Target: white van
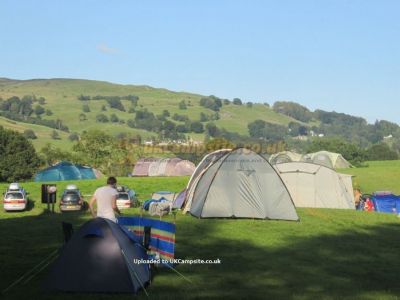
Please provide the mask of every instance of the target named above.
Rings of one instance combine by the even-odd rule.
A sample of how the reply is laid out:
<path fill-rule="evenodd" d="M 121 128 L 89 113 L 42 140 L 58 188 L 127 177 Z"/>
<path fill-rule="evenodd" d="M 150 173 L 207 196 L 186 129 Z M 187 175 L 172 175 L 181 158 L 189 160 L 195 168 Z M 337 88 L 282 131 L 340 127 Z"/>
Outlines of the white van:
<path fill-rule="evenodd" d="M 5 211 L 22 211 L 26 209 L 28 204 L 28 200 L 27 193 L 22 187 L 20 187 L 18 183 L 11 183 L 10 185 L 4 194 L 4 207 Z"/>

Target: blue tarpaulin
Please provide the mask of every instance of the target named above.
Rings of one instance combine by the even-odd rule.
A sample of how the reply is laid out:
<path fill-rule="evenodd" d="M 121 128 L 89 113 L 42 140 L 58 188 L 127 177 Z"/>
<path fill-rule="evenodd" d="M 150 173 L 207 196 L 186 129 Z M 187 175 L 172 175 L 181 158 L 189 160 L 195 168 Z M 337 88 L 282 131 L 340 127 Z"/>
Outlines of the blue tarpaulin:
<path fill-rule="evenodd" d="M 375 211 L 379 212 L 400 214 L 400 196 L 395 195 L 393 194 L 389 194 L 381 195 L 373 194 L 371 201 L 372 199 L 374 205 Z"/>

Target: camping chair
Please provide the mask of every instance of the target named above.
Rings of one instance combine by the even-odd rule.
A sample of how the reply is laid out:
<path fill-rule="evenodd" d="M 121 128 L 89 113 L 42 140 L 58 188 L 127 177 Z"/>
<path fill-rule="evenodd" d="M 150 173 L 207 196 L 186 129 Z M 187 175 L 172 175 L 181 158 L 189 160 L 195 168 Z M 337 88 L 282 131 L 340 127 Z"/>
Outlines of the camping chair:
<path fill-rule="evenodd" d="M 63 222 L 62 223 L 62 227 L 64 238 L 64 243 L 66 244 L 71 238 L 73 234 L 73 227 L 71 223 Z"/>

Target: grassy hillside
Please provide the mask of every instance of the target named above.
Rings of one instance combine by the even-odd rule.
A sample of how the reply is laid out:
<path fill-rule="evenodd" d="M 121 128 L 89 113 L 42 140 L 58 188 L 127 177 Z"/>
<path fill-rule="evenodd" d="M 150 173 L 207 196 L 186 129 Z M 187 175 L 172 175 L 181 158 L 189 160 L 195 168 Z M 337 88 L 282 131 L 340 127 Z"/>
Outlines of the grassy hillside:
<path fill-rule="evenodd" d="M 192 120 L 199 120 L 201 111 L 209 116 L 214 112 L 199 105 L 199 99 L 204 96 L 182 92 L 175 92 L 164 89 L 158 89 L 146 86 L 122 85 L 99 81 L 68 79 L 44 79 L 20 81 L 2 79 L 0 83 L 0 96 L 4 99 L 15 96 L 33 95 L 46 98 L 47 102 L 43 108 L 53 110 L 53 116 L 43 116 L 43 119 L 61 119 L 69 128 L 71 132 L 80 132 L 93 128 L 99 128 L 109 133 L 114 134 L 121 132 L 137 133 L 144 137 L 156 136 L 156 133 L 138 129 L 129 128 L 126 124 L 98 123 L 95 120 L 96 115 L 100 113 L 102 105 L 106 105 L 106 100 L 94 100 L 89 102 L 91 112 L 87 113 L 88 121 L 79 121 L 79 115 L 82 111 L 83 102 L 76 99 L 80 95 L 91 95 L 121 96 L 132 94 L 140 97 L 138 109 L 145 108 L 158 115 L 164 110 L 168 110 L 172 115 L 176 113 L 186 115 Z M 223 105 L 220 114 L 220 120 L 215 121 L 218 127 L 242 134 L 248 134 L 247 124 L 258 118 L 268 122 L 286 125 L 294 120 L 287 116 L 276 113 L 271 109 L 261 104 L 256 104 L 251 107 L 230 105 Z M 133 114 L 112 109 L 108 109 L 105 114 L 109 116 L 113 113 L 117 114 L 120 119 L 127 120 L 133 118 Z M 183 99 L 188 105 L 188 109 L 180 110 L 178 105 Z M 127 110 L 131 106 L 127 100 L 121 100 Z M 193 134 L 192 138 L 202 140 L 204 135 Z M 39 141 L 34 144 L 39 146 L 45 142 Z M 2 125 L 8 128 L 12 127 L 7 123 Z M 68 145 L 68 141 L 63 137 L 64 143 Z"/>
<path fill-rule="evenodd" d="M 192 282 L 190 283 L 166 268 L 157 271 L 152 284 L 148 289 L 151 299 L 177 299 L 220 298 L 243 299 L 399 299 L 400 289 L 398 284 L 400 240 L 396 238 L 400 233 L 399 220 L 396 215 L 332 209 L 297 209 L 301 222 L 257 220 L 199 219 L 178 213 L 176 217 L 177 232 L 176 257 L 186 259 L 221 259 L 221 265 L 179 265 L 176 269 Z M 25 187 L 30 191 L 34 204 L 30 211 L 19 213 L 0 213 L 0 234 L 4 242 L 0 244 L 0 262 L 4 278 L 0 283 L 1 290 L 7 286 L 61 245 L 62 237 L 60 221 L 72 222 L 75 228 L 90 218 L 89 213 L 48 214 L 39 199 L 40 183 L 24 183 Z M 371 163 L 368 168 L 348 169 L 347 173 L 358 175 L 356 179 L 366 191 L 388 188 L 399 192 L 400 184 L 396 170 L 400 166 L 400 161 Z M 132 295 L 60 294 L 42 294 L 41 283 L 46 275 L 47 269 L 27 284 L 20 284 L 2 297 L 6 299 L 21 299 L 28 295 L 34 299 L 131 299 Z M 138 193 L 141 200 L 147 199 L 152 192 L 159 190 L 179 191 L 186 185 L 188 177 L 178 178 L 119 178 L 120 182 L 134 188 Z M 76 182 L 86 196 L 92 194 L 95 188 L 103 184 L 104 179 Z M 139 214 L 139 209 L 124 210 L 125 215 Z M 58 183 L 59 190 L 63 189 L 68 182 Z M 173 221 L 172 216 L 166 216 L 166 220 Z M 140 293 L 138 298 L 145 298 L 144 293 Z M 5 188 L 6 184 L 0 184 L 0 190 Z"/>
<path fill-rule="evenodd" d="M 28 129 L 32 129 L 35 133 L 38 139 L 31 140 L 35 148 L 39 149 L 48 143 L 50 143 L 57 147 L 67 150 L 71 148 L 72 144 L 68 139 L 68 134 L 62 131 L 56 130 L 60 136 L 60 140 L 55 140 L 51 138 L 51 134 L 54 129 L 47 127 L 33 124 L 29 124 L 15 121 L 0 117 L 0 126 L 22 133 Z"/>

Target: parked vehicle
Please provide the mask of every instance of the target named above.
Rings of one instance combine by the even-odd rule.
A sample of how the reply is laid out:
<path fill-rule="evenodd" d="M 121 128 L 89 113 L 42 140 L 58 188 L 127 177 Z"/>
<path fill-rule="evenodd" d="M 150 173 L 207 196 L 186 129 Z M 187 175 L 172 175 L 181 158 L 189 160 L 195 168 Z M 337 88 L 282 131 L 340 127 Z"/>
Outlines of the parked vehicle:
<path fill-rule="evenodd" d="M 137 201 L 136 196 L 134 190 L 132 190 L 124 186 L 118 186 L 117 188 L 118 194 L 119 192 L 118 197 L 116 203 L 118 208 L 121 209 L 126 209 L 132 207 L 134 207 Z"/>
<path fill-rule="evenodd" d="M 61 197 L 60 205 L 60 209 L 62 212 L 69 211 L 78 211 L 82 210 L 84 206 L 84 202 L 83 197 L 80 191 L 76 185 L 70 184 L 72 185 L 67 185 L 67 186 L 63 193 Z"/>
<path fill-rule="evenodd" d="M 27 193 L 24 188 L 23 188 L 17 183 L 11 183 L 4 194 L 4 209 L 7 211 L 22 211 L 26 209 L 28 204 L 28 200 Z"/>

